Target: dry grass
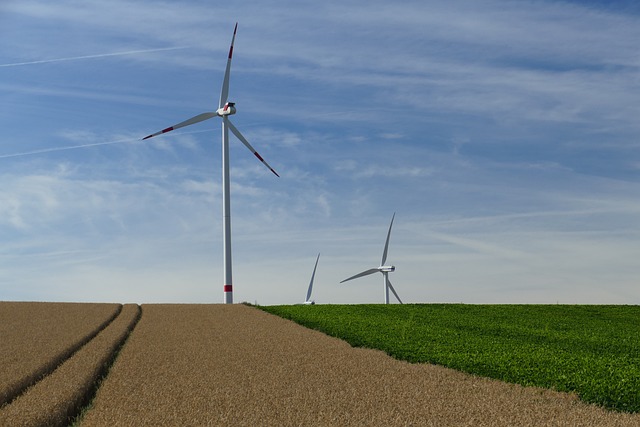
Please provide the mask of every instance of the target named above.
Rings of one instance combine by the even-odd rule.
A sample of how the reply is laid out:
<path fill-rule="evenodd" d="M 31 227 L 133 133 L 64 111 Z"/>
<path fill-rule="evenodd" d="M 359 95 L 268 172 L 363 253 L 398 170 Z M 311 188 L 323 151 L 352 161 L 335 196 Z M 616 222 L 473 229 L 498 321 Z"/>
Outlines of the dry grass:
<path fill-rule="evenodd" d="M 119 304 L 36 303 L 28 302 L 0 302 L 0 407 L 11 401 L 28 387 L 52 371 L 62 362 L 93 337 L 115 317 L 121 308 Z"/>
<path fill-rule="evenodd" d="M 93 407 L 86 415 L 81 426 L 190 426 L 222 425 L 237 426 L 271 425 L 276 426 L 320 425 L 397 426 L 639 426 L 640 416 L 616 413 L 582 403 L 574 396 L 536 388 L 529 388 L 476 377 L 433 365 L 414 365 L 392 359 L 380 351 L 352 348 L 344 342 L 252 308 L 240 305 L 144 305 L 142 317 L 96 396 Z"/>
<path fill-rule="evenodd" d="M 105 373 L 115 354 L 139 319 L 140 310 L 138 305 L 130 304 L 124 306 L 119 316 L 101 332 L 61 365 L 52 373 L 30 388 L 11 403 L 0 409 L 0 425 L 27 427 L 48 426 L 67 426 L 92 396 L 100 377 Z"/>

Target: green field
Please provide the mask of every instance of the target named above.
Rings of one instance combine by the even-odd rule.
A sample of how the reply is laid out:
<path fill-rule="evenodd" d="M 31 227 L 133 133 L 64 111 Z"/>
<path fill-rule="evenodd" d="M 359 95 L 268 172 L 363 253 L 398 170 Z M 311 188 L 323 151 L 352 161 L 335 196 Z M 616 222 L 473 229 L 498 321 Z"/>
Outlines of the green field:
<path fill-rule="evenodd" d="M 550 305 L 476 305 L 454 304 L 418 304 L 414 305 L 363 305 L 267 306 L 258 308 L 347 341 L 353 346 L 379 349 L 398 359 L 416 363 L 434 363 L 470 373 L 528 386 L 537 386 L 575 393 L 584 401 L 598 404 L 610 409 L 628 412 L 640 412 L 640 306 Z"/>

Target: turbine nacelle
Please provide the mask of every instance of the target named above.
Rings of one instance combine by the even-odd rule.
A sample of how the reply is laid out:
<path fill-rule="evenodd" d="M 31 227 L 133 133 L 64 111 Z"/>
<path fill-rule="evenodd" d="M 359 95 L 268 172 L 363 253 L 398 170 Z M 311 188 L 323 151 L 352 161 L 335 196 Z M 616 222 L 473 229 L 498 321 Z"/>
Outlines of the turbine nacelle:
<path fill-rule="evenodd" d="M 236 112 L 235 104 L 236 103 L 228 102 L 223 106 L 225 107 L 219 108 L 216 112 L 216 114 L 221 117 L 235 114 Z"/>
<path fill-rule="evenodd" d="M 392 266 L 382 266 L 378 267 L 378 270 L 381 272 L 394 272 L 395 270 L 395 266 L 391 265 Z"/>

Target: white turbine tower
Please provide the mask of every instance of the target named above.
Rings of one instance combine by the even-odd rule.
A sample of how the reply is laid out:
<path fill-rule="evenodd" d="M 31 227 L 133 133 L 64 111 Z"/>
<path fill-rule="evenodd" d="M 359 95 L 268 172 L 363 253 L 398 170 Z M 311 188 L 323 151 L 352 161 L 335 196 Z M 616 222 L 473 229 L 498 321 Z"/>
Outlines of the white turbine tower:
<path fill-rule="evenodd" d="M 320 253 L 319 253 L 317 257 L 315 265 L 313 271 L 308 289 L 306 298 L 304 304 L 307 305 L 314 305 L 315 303 L 311 298 L 313 284 L 319 259 Z"/>
<path fill-rule="evenodd" d="M 383 273 L 385 304 L 389 304 L 389 290 L 391 290 L 399 302 L 402 304 L 402 302 L 389 280 L 388 275 L 391 272 L 395 271 L 395 266 L 391 265 L 385 265 L 387 257 L 389 241 L 392 227 L 395 216 L 395 213 L 394 213 L 390 224 L 385 244 L 380 267 L 370 269 L 348 278 L 339 283 L 343 283 L 347 281 L 379 272 Z"/>
<path fill-rule="evenodd" d="M 215 117 L 222 117 L 222 172 L 223 194 L 223 233 L 224 281 L 224 303 L 233 304 L 232 260 L 231 255 L 231 224 L 230 201 L 229 160 L 229 130 L 269 169 L 277 176 L 279 176 L 275 171 L 256 151 L 233 124 L 228 117 L 236 113 L 235 103 L 228 101 L 230 71 L 234 44 L 237 28 L 236 22 L 229 51 L 227 63 L 222 85 L 218 109 L 214 112 L 206 112 L 153 134 L 146 136 L 143 140 L 169 132 L 173 130 L 193 124 Z"/>

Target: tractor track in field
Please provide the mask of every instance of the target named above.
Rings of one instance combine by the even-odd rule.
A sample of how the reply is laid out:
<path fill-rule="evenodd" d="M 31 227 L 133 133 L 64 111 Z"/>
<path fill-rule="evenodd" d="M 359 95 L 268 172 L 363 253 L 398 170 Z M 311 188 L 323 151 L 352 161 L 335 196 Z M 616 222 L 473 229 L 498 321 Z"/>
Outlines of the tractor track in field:
<path fill-rule="evenodd" d="M 53 369 L 9 402 L 0 408 L 0 425 L 17 426 L 65 426 L 70 424 L 88 405 L 126 340 L 140 319 L 141 308 L 133 303 L 119 307 L 115 315 L 98 330 L 91 334 L 90 338 L 63 360 L 59 361 Z"/>
<path fill-rule="evenodd" d="M 23 370 L 18 366 L 0 386 L 0 408 L 10 404 L 27 390 L 49 375 L 61 365 L 112 323 L 121 314 L 122 304 L 112 304 L 115 309 L 100 323 L 94 328 L 74 339 L 66 340 L 68 345 L 48 347 L 38 345 L 41 343 L 29 341 L 34 339 L 44 341 L 54 334 L 32 337 L 33 329 L 21 330 L 22 324 L 10 325 L 8 320 L 3 319 L 14 333 L 3 336 L 3 345 L 16 345 L 15 340 L 20 340 L 29 346 L 21 351 L 23 355 L 25 350 L 31 352 L 41 352 L 41 357 L 35 359 L 26 357 L 27 368 Z M 37 311 L 42 309 L 46 303 L 3 303 L 3 309 L 10 313 L 17 308 L 21 313 L 36 317 L 42 315 Z M 58 315 L 63 314 L 66 307 L 81 307 L 81 304 L 55 303 L 48 306 L 59 306 L 63 311 L 51 315 L 50 321 L 54 323 L 59 320 Z M 94 306 L 101 308 L 108 308 L 106 304 L 95 304 Z M 35 324 L 35 328 L 46 326 Z M 12 359 L 18 359 L 15 354 Z M 70 334 L 73 338 L 77 335 Z M 70 326 L 68 322 L 64 326 Z M 56 336 L 56 340 L 61 339 Z"/>

